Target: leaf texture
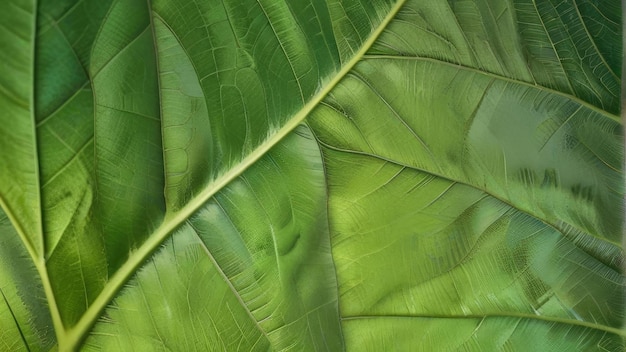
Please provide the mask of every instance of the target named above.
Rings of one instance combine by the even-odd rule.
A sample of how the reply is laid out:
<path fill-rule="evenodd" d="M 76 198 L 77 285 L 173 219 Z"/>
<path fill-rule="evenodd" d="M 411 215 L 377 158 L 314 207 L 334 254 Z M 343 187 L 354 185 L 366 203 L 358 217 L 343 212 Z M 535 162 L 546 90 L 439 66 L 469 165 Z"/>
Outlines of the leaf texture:
<path fill-rule="evenodd" d="M 10 0 L 0 5 L 0 284 L 0 350 L 124 350 L 307 351 L 456 350 L 621 351 L 624 347 L 623 206 L 623 126 L 619 117 L 622 55 L 621 5 L 618 1 L 488 0 L 339 0 L 283 1 L 145 0 Z"/>

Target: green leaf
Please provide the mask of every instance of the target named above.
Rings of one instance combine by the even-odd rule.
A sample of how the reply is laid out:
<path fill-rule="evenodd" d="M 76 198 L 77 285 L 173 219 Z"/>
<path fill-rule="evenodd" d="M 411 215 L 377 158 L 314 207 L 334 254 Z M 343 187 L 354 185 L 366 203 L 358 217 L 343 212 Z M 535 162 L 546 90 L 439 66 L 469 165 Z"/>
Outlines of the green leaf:
<path fill-rule="evenodd" d="M 454 0 L 313 0 L 300 2 L 267 0 L 6 0 L 0 8 L 0 350 L 223 350 L 365 351 L 452 350 L 622 351 L 626 346 L 622 234 L 624 217 L 623 134 L 620 113 L 622 51 L 621 4 L 616 0 Z"/>

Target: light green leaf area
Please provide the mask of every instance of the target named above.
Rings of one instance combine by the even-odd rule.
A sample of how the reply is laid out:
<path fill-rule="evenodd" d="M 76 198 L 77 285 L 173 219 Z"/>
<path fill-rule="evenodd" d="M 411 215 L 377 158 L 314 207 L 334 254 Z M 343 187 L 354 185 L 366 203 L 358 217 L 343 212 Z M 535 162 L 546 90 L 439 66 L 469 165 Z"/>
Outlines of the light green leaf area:
<path fill-rule="evenodd" d="M 250 0 L 8 0 L 0 4 L 0 351 L 168 351 L 416 351 L 622 351 L 625 347 L 623 254 L 624 142 L 620 111 L 622 52 L 621 3 L 616 0 L 429 0 L 310 0 L 302 1 Z"/>

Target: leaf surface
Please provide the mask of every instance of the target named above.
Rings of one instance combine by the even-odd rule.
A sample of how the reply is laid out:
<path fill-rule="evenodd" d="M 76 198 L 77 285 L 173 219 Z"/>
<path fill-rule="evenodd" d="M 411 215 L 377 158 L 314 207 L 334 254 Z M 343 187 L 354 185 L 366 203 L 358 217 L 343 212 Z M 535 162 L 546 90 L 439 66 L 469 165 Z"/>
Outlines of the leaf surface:
<path fill-rule="evenodd" d="M 620 119 L 621 49 L 621 7 L 618 1 L 376 1 L 312 1 L 308 2 L 180 0 L 48 1 L 3 3 L 0 18 L 0 100 L 0 206 L 0 283 L 0 348 L 7 350 L 318 350 L 564 350 L 620 350 L 624 348 L 623 257 L 623 131 Z"/>

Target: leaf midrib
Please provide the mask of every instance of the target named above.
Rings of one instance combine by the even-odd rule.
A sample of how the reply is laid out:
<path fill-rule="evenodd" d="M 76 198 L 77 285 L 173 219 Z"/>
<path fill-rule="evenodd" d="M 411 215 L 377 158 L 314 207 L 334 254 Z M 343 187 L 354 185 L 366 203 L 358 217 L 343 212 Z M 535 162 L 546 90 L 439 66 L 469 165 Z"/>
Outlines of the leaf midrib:
<path fill-rule="evenodd" d="M 86 336 L 99 317 L 101 312 L 117 294 L 124 285 L 140 267 L 144 262 L 161 244 L 175 230 L 180 226 L 218 192 L 240 175 L 262 157 L 273 147 L 297 127 L 343 78 L 365 55 L 403 6 L 406 0 L 398 0 L 390 10 L 380 24 L 363 43 L 361 47 L 346 64 L 343 68 L 336 73 L 300 110 L 279 129 L 264 142 L 232 168 L 209 184 L 183 207 L 176 211 L 166 214 L 164 221 L 152 233 L 140 247 L 130 254 L 128 258 L 111 277 L 98 296 L 87 309 L 75 326 L 66 331 L 65 340 L 67 348 L 75 348 Z"/>

